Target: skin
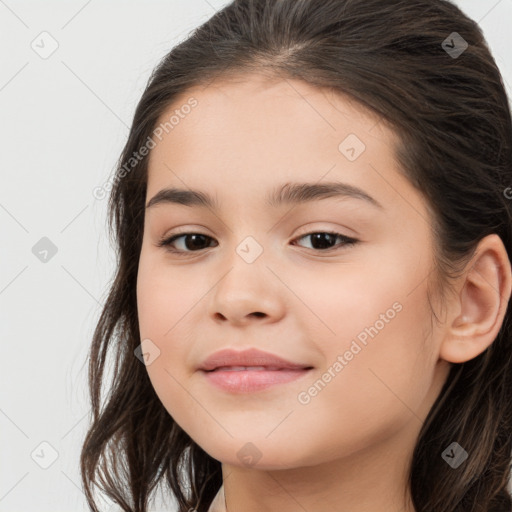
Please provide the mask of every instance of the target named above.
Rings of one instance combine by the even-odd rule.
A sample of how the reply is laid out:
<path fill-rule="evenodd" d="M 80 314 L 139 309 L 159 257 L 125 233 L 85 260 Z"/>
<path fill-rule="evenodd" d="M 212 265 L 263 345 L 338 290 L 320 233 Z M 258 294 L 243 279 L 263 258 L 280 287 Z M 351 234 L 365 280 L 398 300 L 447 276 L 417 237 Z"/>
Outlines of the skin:
<path fill-rule="evenodd" d="M 138 309 L 141 339 L 150 339 L 161 353 L 146 367 L 154 389 L 168 412 L 198 445 L 221 463 L 224 482 L 217 511 L 228 511 L 389 512 L 414 512 L 407 486 L 407 470 L 420 428 L 446 380 L 451 365 L 475 358 L 493 342 L 502 324 L 511 289 L 510 263 L 500 239 L 495 234 L 484 238 L 443 307 L 435 311 L 442 321 L 435 323 L 426 293 L 434 263 L 430 215 L 426 200 L 399 171 L 393 152 L 397 137 L 383 122 L 347 97 L 294 80 L 272 80 L 256 75 L 221 80 L 190 90 L 175 101 L 161 119 L 165 120 L 192 96 L 199 104 L 151 149 L 148 175 L 147 202 L 163 187 L 194 188 L 214 195 L 220 204 L 218 212 L 201 206 L 158 204 L 146 210 L 137 286 Z M 209 354 L 226 347 L 241 349 L 257 347 L 291 360 L 315 366 L 311 376 L 254 393 L 232 394 L 213 387 L 196 368 Z M 339 181 L 360 187 L 382 205 L 382 210 L 359 198 L 325 198 L 297 205 L 283 205 L 274 209 L 264 204 L 266 193 L 285 182 L 319 182 Z M 395 303 L 402 307 L 337 373 L 332 366 L 364 329 L 374 325 Z M 188 253 L 181 257 L 156 244 L 177 231 L 211 236 L 195 251 L 190 237 L 177 239 L 173 247 Z M 360 241 L 351 247 L 334 240 L 328 253 L 305 234 L 335 231 Z M 356 134 L 367 148 L 352 162 L 337 147 L 350 134 Z M 264 251 L 250 264 L 235 251 L 248 235 L 254 238 Z M 331 380 L 306 404 L 298 400 L 331 368 Z M 249 463 L 236 453 L 253 453 L 256 446 L 260 458 Z"/>

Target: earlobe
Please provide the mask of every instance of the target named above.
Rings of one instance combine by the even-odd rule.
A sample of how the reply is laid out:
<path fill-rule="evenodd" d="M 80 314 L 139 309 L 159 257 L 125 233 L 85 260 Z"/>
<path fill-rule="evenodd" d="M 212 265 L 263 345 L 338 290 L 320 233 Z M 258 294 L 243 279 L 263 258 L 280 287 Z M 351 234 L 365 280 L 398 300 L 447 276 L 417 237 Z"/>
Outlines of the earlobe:
<path fill-rule="evenodd" d="M 453 363 L 460 363 L 471 360 L 486 350 L 496 338 L 503 323 L 511 293 L 512 284 L 511 265 L 505 248 L 502 241 L 498 235 L 491 234 L 481 240 L 473 257 L 467 264 L 467 269 L 463 274 L 459 297 L 452 300 L 451 309 L 456 312 L 453 319 L 445 327 L 445 333 L 440 350 L 440 358 Z"/>

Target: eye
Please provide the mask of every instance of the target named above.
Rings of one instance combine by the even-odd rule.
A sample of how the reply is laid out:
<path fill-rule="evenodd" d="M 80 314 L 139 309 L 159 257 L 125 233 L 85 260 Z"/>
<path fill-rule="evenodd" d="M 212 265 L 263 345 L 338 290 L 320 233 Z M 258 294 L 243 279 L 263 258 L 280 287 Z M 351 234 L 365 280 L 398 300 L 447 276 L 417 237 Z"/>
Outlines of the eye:
<path fill-rule="evenodd" d="M 341 246 L 351 246 L 357 243 L 357 239 L 346 236 L 336 232 L 323 232 L 312 232 L 304 235 L 294 240 L 300 240 L 304 238 L 310 238 L 311 244 L 313 250 L 319 250 L 323 252 L 336 249 L 336 245 L 332 246 L 331 244 L 335 242 L 338 238 L 342 243 L 337 245 Z"/>
<path fill-rule="evenodd" d="M 165 247 L 167 251 L 178 255 L 182 255 L 193 252 L 197 252 L 211 246 L 206 244 L 208 240 L 213 241 L 213 238 L 200 233 L 183 233 L 172 235 L 171 237 L 162 239 L 157 243 L 158 247 Z M 340 248 L 343 246 L 351 246 L 357 243 L 357 239 L 346 236 L 336 232 L 325 232 L 314 232 L 308 233 L 297 238 L 293 241 L 309 238 L 312 246 L 311 249 L 324 252 L 336 249 L 336 245 Z M 183 248 L 175 248 L 176 242 L 181 239 L 184 239 L 179 242 Z M 339 239 L 340 243 L 333 245 Z"/>
<path fill-rule="evenodd" d="M 214 240 L 212 238 L 204 234 L 196 233 L 185 233 L 173 235 L 169 238 L 160 240 L 157 245 L 160 247 L 164 247 L 170 252 L 179 254 L 189 252 L 197 252 L 197 251 L 205 248 L 204 245 L 206 239 Z M 186 250 L 180 249 L 176 249 L 173 244 L 178 240 L 183 238 L 184 239 L 182 242 Z"/>

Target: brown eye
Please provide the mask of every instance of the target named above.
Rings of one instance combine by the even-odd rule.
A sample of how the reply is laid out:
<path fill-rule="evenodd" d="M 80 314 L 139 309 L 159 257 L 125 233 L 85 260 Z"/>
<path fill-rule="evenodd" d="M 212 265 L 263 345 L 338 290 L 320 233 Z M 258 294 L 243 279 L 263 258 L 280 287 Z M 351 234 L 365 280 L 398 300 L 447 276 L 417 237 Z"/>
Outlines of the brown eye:
<path fill-rule="evenodd" d="M 212 238 L 206 235 L 198 233 L 184 233 L 182 234 L 174 235 L 167 239 L 161 240 L 158 244 L 159 247 L 164 247 L 171 252 L 177 253 L 197 252 L 210 246 L 206 244 L 207 240 L 213 240 Z M 180 239 L 184 240 L 181 242 L 182 248 L 177 248 L 174 246 L 175 242 Z"/>
<path fill-rule="evenodd" d="M 359 241 L 353 238 L 347 237 L 339 233 L 333 232 L 313 232 L 302 236 L 295 240 L 300 240 L 306 238 L 310 238 L 312 248 L 310 249 L 322 251 L 327 251 L 332 249 L 336 247 L 336 240 L 341 240 L 340 246 L 348 246 L 353 245 Z"/>
<path fill-rule="evenodd" d="M 191 253 L 198 252 L 209 247 L 212 247 L 211 243 L 214 239 L 206 235 L 198 233 L 181 233 L 172 236 L 166 239 L 162 239 L 158 244 L 159 247 L 165 247 L 166 250 L 177 255 L 184 255 Z M 311 249 L 316 251 L 325 252 L 346 246 L 354 245 L 359 240 L 334 232 L 313 232 L 301 236 L 295 240 L 310 238 L 311 242 Z M 175 247 L 178 240 L 182 247 Z M 339 243 L 335 244 L 338 239 Z"/>

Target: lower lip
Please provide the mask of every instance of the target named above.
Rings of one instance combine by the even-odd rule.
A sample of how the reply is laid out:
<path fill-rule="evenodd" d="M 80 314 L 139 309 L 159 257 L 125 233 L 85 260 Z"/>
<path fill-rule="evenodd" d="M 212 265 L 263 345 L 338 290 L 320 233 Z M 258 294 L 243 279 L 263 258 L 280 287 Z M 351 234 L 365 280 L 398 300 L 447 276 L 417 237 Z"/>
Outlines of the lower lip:
<path fill-rule="evenodd" d="M 255 392 L 266 389 L 274 385 L 287 383 L 298 379 L 310 373 L 311 369 L 289 370 L 250 370 L 230 371 L 226 370 L 206 371 L 201 371 L 210 383 L 219 388 L 225 391 L 237 393 L 246 393 Z"/>

